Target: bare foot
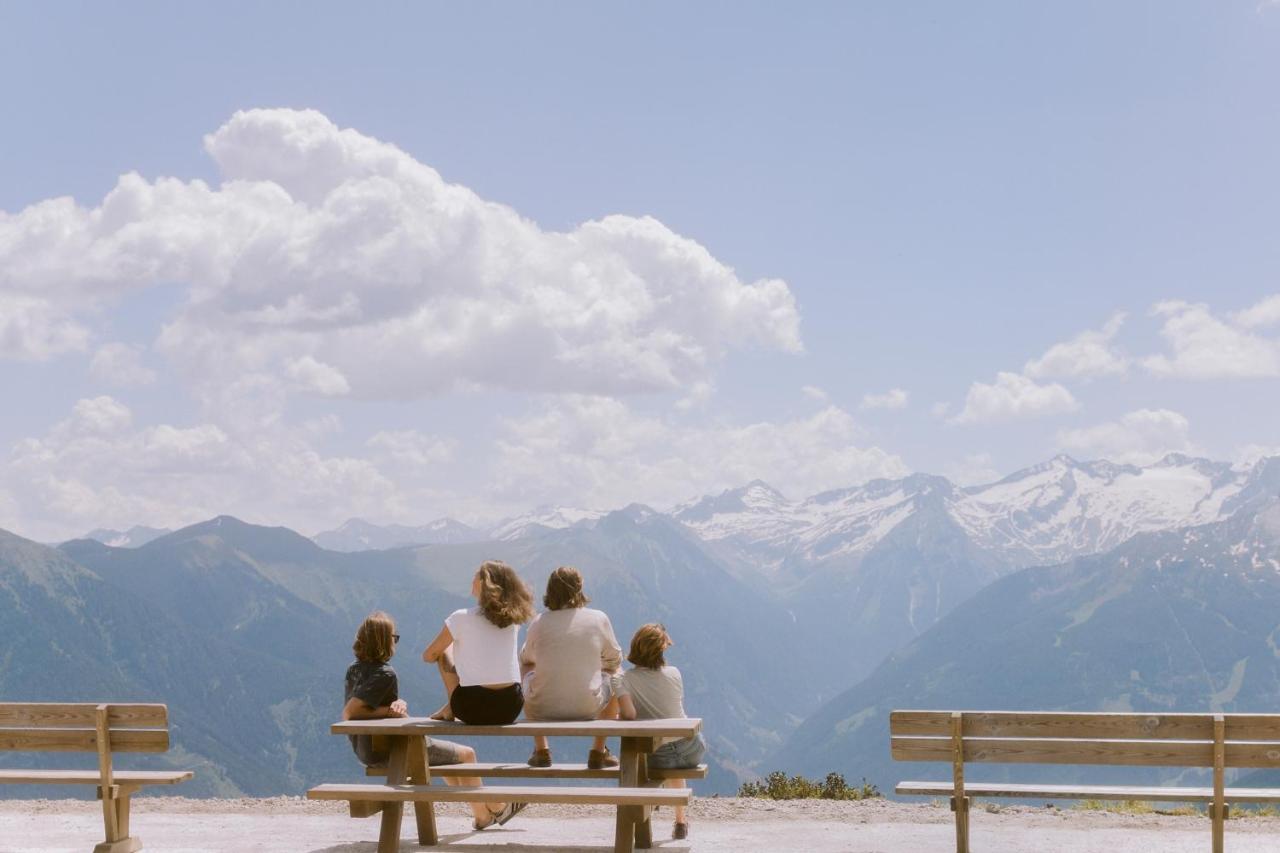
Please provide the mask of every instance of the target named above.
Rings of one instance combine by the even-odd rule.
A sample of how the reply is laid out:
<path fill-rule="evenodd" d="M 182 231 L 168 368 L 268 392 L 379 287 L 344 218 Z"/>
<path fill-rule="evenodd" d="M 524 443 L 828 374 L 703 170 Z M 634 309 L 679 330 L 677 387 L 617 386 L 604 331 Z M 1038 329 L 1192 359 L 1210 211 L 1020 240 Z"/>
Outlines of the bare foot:
<path fill-rule="evenodd" d="M 452 721 L 455 719 L 450 707 L 449 703 L 447 703 L 428 717 L 431 719 L 441 721 Z"/>

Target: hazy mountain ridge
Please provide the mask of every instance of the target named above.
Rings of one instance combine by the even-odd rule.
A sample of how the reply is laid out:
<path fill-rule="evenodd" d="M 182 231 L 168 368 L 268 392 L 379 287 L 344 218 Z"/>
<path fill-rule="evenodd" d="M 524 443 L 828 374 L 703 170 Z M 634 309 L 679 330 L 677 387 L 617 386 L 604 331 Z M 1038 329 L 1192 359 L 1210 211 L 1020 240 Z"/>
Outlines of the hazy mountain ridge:
<path fill-rule="evenodd" d="M 350 552 L 388 549 L 433 544 L 456 544 L 484 541 L 487 537 L 484 532 L 454 519 L 445 517 L 420 526 L 410 526 L 394 524 L 380 525 L 356 518 L 349 519 L 337 528 L 319 533 L 311 537 L 320 546 L 333 551 Z"/>
<path fill-rule="evenodd" d="M 892 655 L 871 676 L 828 703 L 803 724 L 773 758 L 792 762 L 797 770 L 816 772 L 834 767 L 856 777 L 866 775 L 887 791 L 898 778 L 921 778 L 944 769 L 894 764 L 888 757 L 888 712 L 894 708 L 1203 711 L 1212 710 L 1274 712 L 1280 701 L 1280 501 L 1241 512 L 1225 520 L 1182 530 L 1140 534 L 1105 554 L 1086 556 L 1057 566 L 1029 568 L 996 581 L 959 606 L 912 643 Z M 975 770 L 980 778 L 1069 778 L 1075 769 L 993 768 Z M 1095 781 L 1124 774 L 1090 769 Z"/>

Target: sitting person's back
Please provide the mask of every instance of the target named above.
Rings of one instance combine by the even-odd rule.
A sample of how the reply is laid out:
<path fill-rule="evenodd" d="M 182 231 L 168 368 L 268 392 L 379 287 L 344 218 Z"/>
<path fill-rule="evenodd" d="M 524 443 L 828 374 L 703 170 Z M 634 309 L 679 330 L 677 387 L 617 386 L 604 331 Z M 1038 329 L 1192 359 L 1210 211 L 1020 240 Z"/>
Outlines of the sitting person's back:
<path fill-rule="evenodd" d="M 621 662 L 621 651 L 608 616 L 601 611 L 589 608 L 581 574 L 573 567 L 561 566 L 549 576 L 544 604 L 548 609 L 531 621 L 520 657 L 526 718 L 531 720 L 566 721 L 617 717 L 608 676 L 617 670 Z M 588 766 L 593 769 L 616 766 L 618 761 L 609 754 L 604 738 L 597 738 L 588 756 Z M 545 737 L 536 737 L 534 753 L 529 760 L 530 766 L 545 767 L 552 763 L 549 745 Z"/>
<path fill-rule="evenodd" d="M 624 720 L 685 718 L 682 675 L 677 668 L 666 664 L 664 652 L 674 644 L 662 624 L 650 623 L 638 629 L 632 640 L 628 659 L 635 667 L 613 678 L 614 689 L 619 705 L 619 717 Z M 698 767 L 705 755 L 706 745 L 700 733 L 686 738 L 665 738 L 661 746 L 648 757 L 648 767 L 655 769 L 686 769 Z M 687 837 L 688 829 L 685 807 L 677 806 L 672 838 L 682 839 Z M 681 780 L 671 778 L 667 785 L 679 787 Z"/>

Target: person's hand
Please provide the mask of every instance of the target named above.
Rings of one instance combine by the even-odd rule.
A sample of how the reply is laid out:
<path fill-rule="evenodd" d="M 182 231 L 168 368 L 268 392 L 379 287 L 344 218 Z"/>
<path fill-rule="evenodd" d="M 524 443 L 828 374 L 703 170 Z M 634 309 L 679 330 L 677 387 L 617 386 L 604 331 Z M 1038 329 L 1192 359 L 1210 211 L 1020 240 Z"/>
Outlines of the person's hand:
<path fill-rule="evenodd" d="M 402 718 L 408 716 L 408 709 L 407 702 L 401 699 L 396 699 L 390 706 L 390 712 L 392 717 L 398 717 Z"/>

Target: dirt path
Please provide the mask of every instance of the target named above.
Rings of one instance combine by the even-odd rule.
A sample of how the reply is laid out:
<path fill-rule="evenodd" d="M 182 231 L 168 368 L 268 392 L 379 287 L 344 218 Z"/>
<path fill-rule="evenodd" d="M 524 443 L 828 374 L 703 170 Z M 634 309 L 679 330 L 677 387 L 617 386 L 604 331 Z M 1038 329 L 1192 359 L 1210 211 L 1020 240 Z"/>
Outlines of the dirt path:
<path fill-rule="evenodd" d="M 776 803 L 730 799 L 697 800 L 693 810 L 691 839 L 681 842 L 668 841 L 670 817 L 659 811 L 655 819 L 656 850 L 714 853 L 909 853 L 954 849 L 950 812 L 939 806 L 876 801 L 860 803 Z M 286 798 L 259 800 L 191 800 L 175 798 L 141 798 L 135 806 L 134 830 L 154 853 L 209 853 L 215 851 L 278 853 L 374 853 L 378 820 L 351 820 L 337 805 Z M 1209 847 L 1208 823 L 1205 818 L 1101 813 L 1015 807 L 974 813 L 973 847 L 982 853 L 1152 853 L 1201 853 Z M 440 808 L 441 851 L 521 853 L 601 853 L 612 849 L 613 819 L 609 809 L 538 806 L 503 828 L 476 833 L 458 806 Z M 81 801 L 0 801 L 0 853 L 85 853 L 100 839 L 101 823 L 97 803 Z M 1232 853 L 1260 853 L 1280 850 L 1280 819 L 1252 818 L 1232 820 L 1228 827 L 1228 846 Z M 424 850 L 412 841 L 412 820 L 406 820 L 402 851 Z"/>

